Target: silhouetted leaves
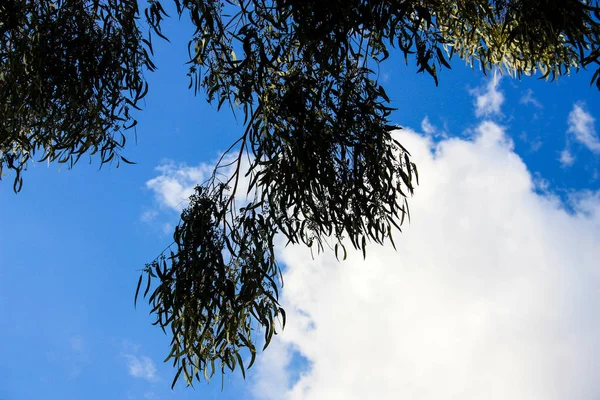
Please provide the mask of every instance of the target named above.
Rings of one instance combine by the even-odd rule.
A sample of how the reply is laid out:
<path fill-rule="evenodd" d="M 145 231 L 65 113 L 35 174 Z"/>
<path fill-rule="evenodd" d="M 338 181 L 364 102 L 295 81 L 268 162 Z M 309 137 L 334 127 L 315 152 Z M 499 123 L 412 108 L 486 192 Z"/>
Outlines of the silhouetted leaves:
<path fill-rule="evenodd" d="M 123 131 L 136 126 L 131 112 L 148 91 L 142 69 L 154 70 L 154 66 L 143 43 L 137 19 L 138 11 L 137 2 L 114 0 L 60 1 L 39 1 L 7 0 L 0 3 L 0 179 L 5 169 L 15 171 L 14 190 L 19 191 L 22 185 L 22 172 L 30 161 L 55 161 L 72 165 L 86 153 L 99 155 L 101 163 L 111 162 L 127 142 Z M 129 161 L 117 156 L 116 161 Z"/>
<path fill-rule="evenodd" d="M 233 221 L 227 219 L 227 198 L 222 196 L 224 185 L 217 185 L 210 188 L 198 187 L 196 194 L 191 197 L 189 207 L 183 211 L 181 224 L 177 227 L 174 235 L 176 250 L 167 257 L 163 255 L 147 266 L 144 273 L 160 281 L 149 298 L 156 320 L 154 324 L 164 328 L 169 327 L 172 338 L 170 354 L 165 361 L 172 360 L 177 370 L 173 385 L 182 373 L 189 385 L 193 378 L 200 379 L 202 373 L 207 380 L 213 375 L 217 368 L 234 370 L 238 365 L 243 372 L 253 364 L 256 352 L 253 335 L 257 323 L 265 327 L 265 348 L 275 331 L 277 317 L 285 315 L 277 303 L 279 279 L 279 270 L 275 260 L 273 245 L 274 230 L 250 209 L 243 212 Z M 244 366 L 240 351 L 246 348 L 251 356 L 248 366 Z"/>
<path fill-rule="evenodd" d="M 188 45 L 190 88 L 204 93 L 219 109 L 226 103 L 235 114 L 243 114 L 244 132 L 227 152 L 236 151 L 231 174 L 221 177 L 227 163 L 221 160 L 210 180 L 197 187 L 175 231 L 173 245 L 147 266 L 137 284 L 135 296 L 148 297 L 156 324 L 172 336 L 170 356 L 177 371 L 172 385 L 182 376 L 191 385 L 194 379 L 210 378 L 217 370 L 250 368 L 256 355 L 255 330 L 263 330 L 265 348 L 286 316 L 277 299 L 282 277 L 274 251 L 276 235 L 321 251 L 328 247 L 344 259 L 349 245 L 365 254 L 368 243 L 393 243 L 392 234 L 409 216 L 407 201 L 419 178 L 407 150 L 392 137 L 390 98 L 378 80 L 379 65 L 396 50 L 437 82 L 439 71 L 449 67 L 453 54 L 481 67 L 484 73 L 496 67 L 518 76 L 541 71 L 542 77 L 551 79 L 581 68 L 597 68 L 591 79 L 600 89 L 600 34 L 598 1 L 565 0 L 173 0 L 179 17 L 188 16 L 196 29 Z M 85 154 L 99 156 L 101 162 L 133 163 L 119 153 L 126 143 L 125 131 L 136 126 L 132 114 L 149 89 L 142 73 L 154 70 L 152 38 L 167 39 L 160 25 L 168 15 L 160 0 L 149 0 L 143 14 L 149 32 L 143 37 L 137 1 L 116 0 L 6 0 L 0 3 L 0 178 L 5 170 L 15 171 L 14 191 L 22 189 L 22 173 L 30 161 L 57 161 L 71 166 Z M 248 179 L 248 202 L 241 207 L 235 200 L 242 179 Z M 240 168 L 245 156 L 249 161 L 249 171 Z M 242 361 L 250 355 L 247 367 Z"/>

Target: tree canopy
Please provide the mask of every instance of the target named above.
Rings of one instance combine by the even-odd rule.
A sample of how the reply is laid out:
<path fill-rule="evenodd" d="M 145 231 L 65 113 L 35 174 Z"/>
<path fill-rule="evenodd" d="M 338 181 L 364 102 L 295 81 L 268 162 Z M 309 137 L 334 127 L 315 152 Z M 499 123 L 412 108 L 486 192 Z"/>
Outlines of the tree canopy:
<path fill-rule="evenodd" d="M 209 101 L 243 116 L 243 131 L 217 164 L 212 178 L 198 186 L 174 232 L 174 242 L 143 270 L 134 297 L 148 297 L 156 324 L 173 336 L 169 357 L 176 368 L 174 383 L 182 376 L 189 383 L 220 371 L 248 368 L 257 353 L 253 331 L 263 328 L 265 348 L 279 325 L 285 325 L 285 313 L 277 301 L 282 275 L 275 256 L 275 235 L 322 250 L 329 245 L 343 259 L 348 244 L 364 253 L 368 242 L 386 243 L 409 214 L 407 200 L 419 179 L 408 150 L 391 136 L 391 103 L 378 79 L 377 66 L 397 51 L 437 82 L 439 69 L 450 68 L 450 61 L 455 55 L 486 72 L 496 68 L 519 77 L 539 72 L 540 77 L 552 79 L 586 67 L 593 69 L 592 84 L 600 88 L 600 9 L 597 1 L 573 0 L 173 0 L 177 15 L 189 17 L 196 29 L 188 45 L 190 89 L 204 93 Z M 5 0 L 0 8 L 0 173 L 14 171 L 14 191 L 21 190 L 24 171 L 30 161 L 48 160 L 73 165 L 84 155 L 99 158 L 101 163 L 129 161 L 122 156 L 127 134 L 137 125 L 130 110 L 137 108 L 149 89 L 144 74 L 153 71 L 153 40 L 166 38 L 160 24 L 168 16 L 160 0 L 150 0 L 141 12 L 137 1 L 115 0 L 49 1 Z M 240 179 L 249 179 L 248 202 L 240 206 L 235 199 Z M 245 157 L 250 161 L 247 171 L 240 167 Z M 243 358 L 249 354 L 252 359 L 247 367 Z"/>

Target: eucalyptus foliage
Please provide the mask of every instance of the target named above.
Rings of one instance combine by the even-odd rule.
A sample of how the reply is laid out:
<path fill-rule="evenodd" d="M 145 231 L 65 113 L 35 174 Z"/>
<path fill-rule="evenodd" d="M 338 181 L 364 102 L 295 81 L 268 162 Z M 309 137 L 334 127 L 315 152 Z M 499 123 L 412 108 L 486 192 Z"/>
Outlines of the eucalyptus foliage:
<path fill-rule="evenodd" d="M 330 246 L 338 257 L 345 258 L 348 245 L 365 253 L 367 243 L 385 244 L 408 216 L 407 200 L 419 178 L 408 151 L 391 136 L 390 101 L 378 79 L 378 66 L 395 50 L 437 82 L 439 69 L 450 68 L 449 60 L 456 55 L 485 73 L 494 67 L 520 77 L 540 71 L 540 77 L 552 79 L 589 66 L 595 71 L 591 82 L 600 88 L 600 9 L 597 1 L 566 0 L 173 0 L 177 16 L 189 18 L 196 29 L 188 44 L 190 89 L 205 93 L 209 101 L 243 116 L 243 131 L 216 166 L 212 178 L 198 186 L 182 216 L 171 245 L 143 270 L 135 297 L 148 297 L 156 323 L 173 337 L 168 358 L 177 367 L 173 385 L 182 376 L 188 383 L 239 367 L 244 375 L 257 353 L 257 331 L 264 331 L 264 349 L 285 322 L 285 313 L 277 300 L 282 276 L 274 251 L 276 236 L 320 251 Z M 160 25 L 167 15 L 160 0 L 149 0 L 142 17 L 136 1 L 114 0 L 50 1 L 5 0 L 0 6 L 0 170 L 15 170 L 15 191 L 22 185 L 21 173 L 40 150 L 42 160 L 74 163 L 84 154 L 99 153 L 101 163 L 122 159 L 120 152 L 125 143 L 124 132 L 136 124 L 130 112 L 146 94 L 147 86 L 143 73 L 154 69 L 151 59 L 153 37 L 165 38 Z M 246 204 L 235 202 L 240 179 L 249 181 Z M 243 159 L 249 159 L 249 169 L 242 168 Z"/>
<path fill-rule="evenodd" d="M 0 5 L 0 179 L 7 169 L 15 172 L 14 190 L 19 191 L 23 183 L 22 172 L 30 161 L 55 161 L 71 165 L 86 153 L 98 154 L 102 164 L 112 160 L 129 162 L 118 153 L 127 140 L 123 132 L 136 124 L 129 111 L 146 95 L 147 85 L 142 71 L 154 69 L 137 21 L 139 11 L 136 1 L 107 0 L 103 1 L 47 1 L 3 0 Z"/>

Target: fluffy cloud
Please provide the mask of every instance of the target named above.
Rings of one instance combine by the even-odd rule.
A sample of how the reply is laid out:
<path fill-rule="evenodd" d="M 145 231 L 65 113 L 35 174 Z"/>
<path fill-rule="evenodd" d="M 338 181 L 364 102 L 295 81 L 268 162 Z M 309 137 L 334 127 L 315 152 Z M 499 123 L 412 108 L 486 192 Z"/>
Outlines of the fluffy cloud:
<path fill-rule="evenodd" d="M 126 361 L 128 371 L 130 375 L 136 378 L 144 379 L 150 382 L 155 382 L 159 380 L 156 367 L 153 361 L 149 357 L 145 356 L 137 356 L 130 354 L 125 354 L 124 357 Z"/>
<path fill-rule="evenodd" d="M 501 107 L 504 101 L 504 94 L 499 90 L 499 86 L 501 78 L 500 75 L 495 74 L 485 87 L 472 90 L 471 92 L 475 97 L 475 113 L 477 117 L 488 117 L 496 115 L 497 116 L 502 115 L 501 111 Z"/>
<path fill-rule="evenodd" d="M 595 130 L 594 124 L 595 120 L 592 115 L 585 110 L 582 103 L 576 103 L 569 115 L 568 122 L 568 133 L 572 135 L 575 140 L 583 145 L 596 154 L 600 154 L 600 140 Z"/>
<path fill-rule="evenodd" d="M 287 266 L 283 298 L 288 314 L 288 326 L 260 359 L 254 372 L 255 396 L 261 399 L 474 399 L 597 399 L 600 394 L 597 372 L 600 368 L 600 321 L 596 305 L 600 302 L 600 267 L 600 194 L 589 192 L 573 195 L 571 213 L 553 195 L 536 193 L 533 177 L 514 150 L 502 127 L 492 122 L 482 122 L 469 140 L 453 138 L 436 143 L 407 129 L 398 133 L 398 139 L 409 148 L 419 168 L 421 183 L 411 203 L 412 222 L 395 240 L 398 250 L 372 245 L 365 261 L 360 254 L 352 254 L 345 262 L 337 262 L 330 252 L 311 258 L 310 252 L 304 247 L 280 247 L 280 257 Z"/>
<path fill-rule="evenodd" d="M 154 192 L 155 197 L 161 207 L 169 208 L 180 211 L 188 204 L 188 199 L 194 192 L 196 186 L 203 183 L 212 176 L 217 160 L 211 163 L 202 163 L 197 166 L 189 166 L 168 161 L 155 169 L 159 172 L 159 175 L 147 181 L 146 184 L 147 188 Z M 239 179 L 235 197 L 240 206 L 247 201 L 247 191 L 250 179 L 246 174 L 249 168 L 249 162 L 247 157 L 243 157 L 241 162 Z M 223 167 L 219 169 L 219 180 L 223 182 L 233 174 L 236 166 L 235 162 L 238 153 L 234 155 L 226 155 L 223 159 L 222 163 Z M 156 211 L 148 211 L 142 215 L 142 220 L 147 213 L 153 213 Z M 151 214 L 153 219 L 156 214 Z M 233 186 L 233 181 L 229 186 Z"/>
<path fill-rule="evenodd" d="M 207 179 L 211 174 L 213 170 L 211 166 L 207 164 L 202 164 L 195 167 L 191 167 L 184 165 L 178 165 L 169 161 L 155 169 L 161 174 L 156 177 L 146 182 L 146 186 L 155 193 L 157 199 L 161 205 L 179 210 L 185 207 L 187 200 L 193 193 L 194 187 Z"/>

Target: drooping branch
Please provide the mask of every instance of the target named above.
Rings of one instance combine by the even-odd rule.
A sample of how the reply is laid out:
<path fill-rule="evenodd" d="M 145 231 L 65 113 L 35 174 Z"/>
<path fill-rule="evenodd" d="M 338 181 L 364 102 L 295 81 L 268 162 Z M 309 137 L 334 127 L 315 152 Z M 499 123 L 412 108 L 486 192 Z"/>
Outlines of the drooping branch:
<path fill-rule="evenodd" d="M 324 2 L 287 0 L 255 0 L 202 2 L 177 0 L 178 14 L 189 12 L 196 29 L 190 63 L 191 87 L 204 89 L 209 100 L 221 107 L 225 102 L 244 113 L 244 134 L 226 153 L 239 146 L 238 157 L 224 165 L 232 170 L 225 182 L 213 178 L 197 188 L 174 235 L 178 248 L 159 268 L 150 266 L 147 272 L 160 278 L 154 293 L 150 298 L 159 325 L 172 331 L 174 340 L 171 355 L 180 375 L 182 370 L 189 385 L 195 371 L 215 371 L 214 362 L 220 360 L 222 371 L 240 365 L 240 352 L 249 351 L 254 358 L 256 347 L 248 333 L 256 328 L 264 329 L 266 346 L 275 330 L 274 322 L 283 311 L 277 301 L 281 272 L 275 260 L 275 235 L 321 250 L 331 241 L 337 257 L 349 245 L 365 254 L 368 243 L 393 243 L 392 235 L 409 215 L 408 202 L 419 176 L 407 150 L 393 138 L 390 101 L 374 70 L 395 49 L 416 62 L 419 72 L 427 72 L 437 82 L 439 69 L 450 68 L 449 59 L 455 54 L 471 62 L 480 62 L 484 72 L 493 66 L 509 69 L 519 76 L 540 69 L 547 76 L 553 77 L 598 61 L 598 9 L 575 0 L 564 3 L 564 20 L 549 22 L 531 12 L 533 2 L 551 14 L 551 0 L 492 1 L 400 0 L 386 1 L 336 0 Z M 249 155 L 249 192 L 253 200 L 238 209 L 235 201 L 244 153 Z"/>

